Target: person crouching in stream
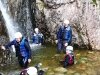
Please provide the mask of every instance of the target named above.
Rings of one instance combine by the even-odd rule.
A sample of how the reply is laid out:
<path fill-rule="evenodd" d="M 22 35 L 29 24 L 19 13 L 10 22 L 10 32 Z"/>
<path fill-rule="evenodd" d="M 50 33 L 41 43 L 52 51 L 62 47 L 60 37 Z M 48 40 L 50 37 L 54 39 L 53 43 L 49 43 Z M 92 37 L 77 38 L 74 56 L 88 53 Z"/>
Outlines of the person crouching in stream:
<path fill-rule="evenodd" d="M 73 47 L 71 46 L 67 46 L 66 49 L 66 53 L 64 57 L 64 60 L 60 61 L 60 62 L 63 66 L 65 68 L 70 65 L 73 65 L 74 63 L 74 58 Z"/>
<path fill-rule="evenodd" d="M 9 49 L 13 44 L 15 47 L 16 53 L 16 57 L 18 57 L 18 61 L 21 68 L 24 69 L 28 67 L 28 65 L 31 61 L 31 48 L 30 48 L 28 40 L 24 37 L 23 36 L 20 32 L 16 32 L 18 33 L 15 33 L 15 39 L 7 44 L 8 45 L 2 46 L 0 47 L 4 50 Z"/>

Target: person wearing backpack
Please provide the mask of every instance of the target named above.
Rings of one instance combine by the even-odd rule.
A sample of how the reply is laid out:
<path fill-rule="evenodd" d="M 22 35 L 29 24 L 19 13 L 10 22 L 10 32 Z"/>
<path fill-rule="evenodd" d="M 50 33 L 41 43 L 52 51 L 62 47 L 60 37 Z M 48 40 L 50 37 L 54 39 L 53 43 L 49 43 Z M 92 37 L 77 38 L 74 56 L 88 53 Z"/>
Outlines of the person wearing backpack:
<path fill-rule="evenodd" d="M 70 65 L 73 65 L 74 63 L 74 58 L 73 47 L 71 46 L 67 46 L 66 49 L 66 53 L 63 60 L 59 62 L 63 65 L 64 69 L 65 68 Z"/>

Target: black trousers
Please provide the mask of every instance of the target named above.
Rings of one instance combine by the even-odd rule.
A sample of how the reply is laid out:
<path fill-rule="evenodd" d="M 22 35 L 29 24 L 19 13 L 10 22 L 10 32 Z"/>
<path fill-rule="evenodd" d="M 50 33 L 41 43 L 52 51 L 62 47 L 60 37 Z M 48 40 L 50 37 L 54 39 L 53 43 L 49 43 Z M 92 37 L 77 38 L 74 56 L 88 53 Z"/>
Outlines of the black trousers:
<path fill-rule="evenodd" d="M 28 58 L 27 57 L 19 56 L 18 57 L 19 66 L 24 69 L 26 69 L 28 66 Z"/>

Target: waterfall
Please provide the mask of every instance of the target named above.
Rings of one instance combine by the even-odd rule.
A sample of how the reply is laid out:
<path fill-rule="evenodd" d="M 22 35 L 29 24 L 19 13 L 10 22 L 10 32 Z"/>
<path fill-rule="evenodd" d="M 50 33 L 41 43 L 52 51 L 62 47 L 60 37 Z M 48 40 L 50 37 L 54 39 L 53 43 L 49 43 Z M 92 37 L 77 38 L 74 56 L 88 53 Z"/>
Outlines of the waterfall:
<path fill-rule="evenodd" d="M 14 35 L 17 31 L 18 29 L 17 28 L 19 27 L 15 26 L 16 22 L 15 24 L 14 22 L 10 16 L 8 10 L 7 9 L 7 5 L 0 0 L 0 9 L 2 13 L 3 17 L 5 21 L 5 23 L 7 30 L 10 40 L 13 40 L 14 39 Z"/>

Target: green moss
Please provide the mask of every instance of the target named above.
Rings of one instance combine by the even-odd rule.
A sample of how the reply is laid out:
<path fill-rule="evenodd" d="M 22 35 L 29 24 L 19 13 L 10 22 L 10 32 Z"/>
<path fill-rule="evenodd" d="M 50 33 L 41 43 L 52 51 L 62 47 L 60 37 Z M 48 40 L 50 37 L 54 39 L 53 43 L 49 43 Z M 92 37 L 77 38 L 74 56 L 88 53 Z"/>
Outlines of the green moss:
<path fill-rule="evenodd" d="M 98 5 L 97 4 L 97 0 L 92 0 L 94 4 Z"/>
<path fill-rule="evenodd" d="M 37 4 L 37 5 L 40 11 L 41 9 L 41 12 L 44 8 L 44 3 L 41 1 L 40 0 Z"/>

